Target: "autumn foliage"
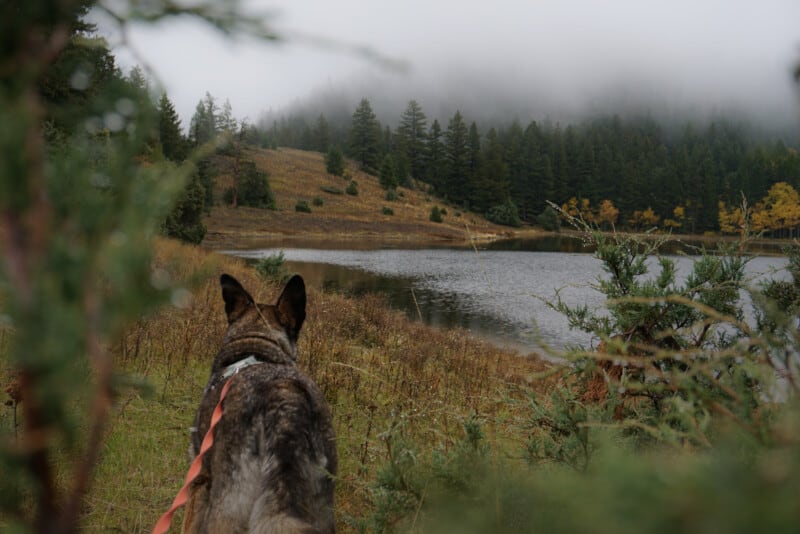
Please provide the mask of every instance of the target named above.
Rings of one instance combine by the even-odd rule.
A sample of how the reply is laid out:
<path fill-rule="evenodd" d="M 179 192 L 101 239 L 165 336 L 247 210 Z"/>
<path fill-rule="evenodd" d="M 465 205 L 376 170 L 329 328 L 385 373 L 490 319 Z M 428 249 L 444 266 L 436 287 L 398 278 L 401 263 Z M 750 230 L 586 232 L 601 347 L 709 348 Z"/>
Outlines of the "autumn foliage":
<path fill-rule="evenodd" d="M 720 230 L 724 233 L 736 233 L 748 227 L 755 232 L 769 233 L 777 237 L 794 237 L 800 224 L 800 194 L 789 184 L 785 182 L 778 182 L 771 187 L 765 197 L 752 208 L 745 207 L 730 207 L 720 201 L 718 215 Z"/>

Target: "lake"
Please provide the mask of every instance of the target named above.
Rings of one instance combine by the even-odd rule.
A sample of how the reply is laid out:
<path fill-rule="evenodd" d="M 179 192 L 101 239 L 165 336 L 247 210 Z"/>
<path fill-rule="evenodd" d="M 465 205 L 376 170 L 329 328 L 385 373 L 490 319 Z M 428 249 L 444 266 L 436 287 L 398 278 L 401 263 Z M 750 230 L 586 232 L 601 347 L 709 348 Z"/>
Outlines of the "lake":
<path fill-rule="evenodd" d="M 577 344 L 587 344 L 591 339 L 587 333 L 570 330 L 563 316 L 546 305 L 558 292 L 563 300 L 572 305 L 584 304 L 595 309 L 602 306 L 604 297 L 590 286 L 602 273 L 601 262 L 583 248 L 579 240 L 551 238 L 542 240 L 496 242 L 479 249 L 437 247 L 419 248 L 375 248 L 363 250 L 352 247 L 335 250 L 333 242 L 324 243 L 327 248 L 281 247 L 228 252 L 246 258 L 257 258 L 283 252 L 288 270 L 301 274 L 309 285 L 327 291 L 337 291 L 358 295 L 371 292 L 384 295 L 389 305 L 406 313 L 411 318 L 439 327 L 461 327 L 498 345 L 527 353 L 548 346 L 558 349 Z M 755 279 L 785 267 L 787 260 L 783 257 L 757 256 L 748 264 L 748 274 Z M 679 276 L 690 272 L 691 260 L 684 256 L 671 256 L 676 260 Z"/>

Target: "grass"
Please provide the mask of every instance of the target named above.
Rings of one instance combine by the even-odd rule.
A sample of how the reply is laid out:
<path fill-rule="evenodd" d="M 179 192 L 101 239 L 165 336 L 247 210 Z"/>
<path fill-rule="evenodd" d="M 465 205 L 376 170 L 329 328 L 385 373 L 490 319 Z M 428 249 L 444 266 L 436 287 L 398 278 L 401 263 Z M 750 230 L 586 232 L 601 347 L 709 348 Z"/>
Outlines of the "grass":
<path fill-rule="evenodd" d="M 536 429 L 533 405 L 564 404 L 587 410 L 608 410 L 612 407 L 576 402 L 564 394 L 572 382 L 550 376 L 551 367 L 537 360 L 523 358 L 475 340 L 462 330 L 434 330 L 389 309 L 377 295 L 354 298 L 309 290 L 307 321 L 300 336 L 298 365 L 312 376 L 330 403 L 334 419 L 340 463 L 336 497 L 336 522 L 340 532 L 754 532 L 795 532 L 800 516 L 796 501 L 800 485 L 800 428 L 796 409 L 777 412 L 786 444 L 761 450 L 732 424 L 714 424 L 721 437 L 715 450 L 644 445 L 629 428 L 583 425 L 578 417 L 578 432 L 592 431 L 596 460 L 585 470 L 557 461 L 533 462 L 525 447 L 547 445 Z M 281 287 L 263 281 L 257 271 L 242 261 L 164 240 L 158 243 L 155 268 L 192 293 L 177 291 L 174 306 L 139 321 L 111 346 L 119 370 L 150 385 L 144 388 L 125 387 L 118 392 L 103 454 L 83 510 L 82 532 L 148 532 L 182 485 L 188 463 L 189 430 L 226 324 L 217 278 L 222 271 L 236 276 L 258 301 L 273 301 Z M 552 438 L 561 439 L 572 422 L 553 418 L 561 412 L 550 409 L 542 421 Z M 8 432 L 11 409 L 0 409 L 0 431 Z M 10 338 L 0 325 L 0 353 Z M 0 368 L 0 384 L 6 385 L 7 371 Z M 182 520 L 179 513 L 174 520 L 175 530 Z M 66 474 L 66 463 L 56 466 Z"/>
<path fill-rule="evenodd" d="M 440 331 L 409 320 L 402 314 L 388 309 L 382 299 L 374 295 L 355 299 L 336 294 L 323 294 L 313 290 L 309 291 L 308 318 L 300 336 L 298 365 L 312 376 L 328 399 L 334 416 L 341 465 L 337 485 L 337 527 L 347 533 L 374 511 L 374 484 L 387 456 L 385 436 L 388 430 L 402 424 L 403 434 L 425 453 L 454 446 L 464 420 L 474 413 L 503 422 L 495 428 L 497 442 L 512 440 L 502 429 L 522 413 L 510 399 L 520 398 L 546 366 L 535 360 L 522 358 L 471 338 L 464 331 Z M 136 532 L 149 530 L 182 485 L 188 463 L 189 430 L 226 324 L 218 282 L 218 274 L 226 271 L 239 279 L 258 301 L 273 301 L 280 289 L 277 285 L 265 284 L 253 268 L 238 259 L 222 257 L 164 240 L 158 246 L 157 264 L 175 280 L 184 281 L 202 279 L 183 308 L 171 307 L 132 326 L 113 348 L 120 370 L 150 382 L 149 390 L 127 389 L 120 393 L 108 432 L 106 446 L 90 495 L 86 499 L 83 529 L 88 532 Z"/>

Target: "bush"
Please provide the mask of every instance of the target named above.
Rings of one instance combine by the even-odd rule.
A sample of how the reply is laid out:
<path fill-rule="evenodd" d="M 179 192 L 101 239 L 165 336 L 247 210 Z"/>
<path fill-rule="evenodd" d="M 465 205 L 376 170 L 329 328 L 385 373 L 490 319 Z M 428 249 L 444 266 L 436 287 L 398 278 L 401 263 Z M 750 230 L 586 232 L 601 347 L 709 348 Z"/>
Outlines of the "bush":
<path fill-rule="evenodd" d="M 356 181 L 352 179 L 345 190 L 345 191 L 348 195 L 357 196 L 358 194 L 358 185 Z"/>
<path fill-rule="evenodd" d="M 537 217 L 537 222 L 544 230 L 554 232 L 559 232 L 561 225 L 560 217 L 557 211 L 549 205 Z"/>
<path fill-rule="evenodd" d="M 433 206 L 430 213 L 429 218 L 429 220 L 433 222 L 440 223 L 443 221 L 442 217 L 441 212 L 438 207 L 439 206 Z"/>
<path fill-rule="evenodd" d="M 379 177 L 379 182 L 382 187 L 386 189 L 391 189 L 396 188 L 399 183 L 396 176 L 396 169 L 394 161 L 391 155 L 387 154 L 384 158 L 381 167 Z"/>
<path fill-rule="evenodd" d="M 320 207 L 324 205 L 324 200 L 320 197 L 314 197 L 312 200 L 312 205 L 318 207 Z"/>
<path fill-rule="evenodd" d="M 268 209 L 275 209 L 275 204 L 273 196 L 267 180 L 267 174 L 257 169 L 255 163 L 251 161 L 244 161 L 240 163 L 238 185 L 238 205 Z"/>
<path fill-rule="evenodd" d="M 448 211 L 447 213 L 446 207 L 445 209 L 444 207 L 440 209 L 440 214 L 443 216 L 447 215 Z"/>
<path fill-rule="evenodd" d="M 255 262 L 255 268 L 258 274 L 267 281 L 276 282 L 281 282 L 288 278 L 289 273 L 285 267 L 285 257 L 282 251 L 275 254 L 259 259 Z"/>
<path fill-rule="evenodd" d="M 232 205 L 234 200 L 235 194 L 235 190 L 231 185 L 224 190 L 223 195 L 223 200 L 226 205 Z"/>
<path fill-rule="evenodd" d="M 344 191 L 338 188 L 327 186 L 321 186 L 320 189 L 324 192 L 335 195 L 342 195 Z"/>
<path fill-rule="evenodd" d="M 335 146 L 331 146 L 325 157 L 325 162 L 327 173 L 338 176 L 342 176 L 344 173 L 344 159 L 341 150 Z"/>
<path fill-rule="evenodd" d="M 463 422 L 462 437 L 448 432 L 431 453 L 429 443 L 411 437 L 399 423 L 383 434 L 385 453 L 372 486 L 375 505 L 361 527 L 363 531 L 473 532 L 675 532 L 793 532 L 800 519 L 796 500 L 800 487 L 799 371 L 800 247 L 788 252 L 790 280 L 769 281 L 749 291 L 757 317 L 770 318 L 745 325 L 742 269 L 747 260 L 730 248 L 696 258 L 686 276 L 677 276 L 672 259 L 658 256 L 659 245 L 617 235 L 605 236 L 591 230 L 583 238 L 596 249 L 605 273 L 596 286 L 608 300 L 604 309 L 565 306 L 557 294 L 552 306 L 565 314 L 571 326 L 595 333 L 598 346 L 577 348 L 566 355 L 557 382 L 547 392 L 520 387 L 524 400 L 510 400 L 515 406 L 527 406 L 529 416 L 516 420 L 506 412 L 485 422 L 472 415 Z M 482 427 L 501 422 L 524 443 L 506 451 L 484 438 Z"/>
<path fill-rule="evenodd" d="M 305 200 L 298 200 L 295 206 L 295 211 L 298 212 L 311 213 L 312 211 L 308 204 L 309 203 Z"/>
<path fill-rule="evenodd" d="M 173 208 L 162 225 L 162 233 L 166 236 L 190 243 L 199 244 L 205 236 L 206 228 L 202 221 L 204 210 L 205 190 L 201 184 L 200 177 L 196 175 L 189 182 Z"/>
<path fill-rule="evenodd" d="M 639 433 L 639 440 L 656 440 L 680 447 L 711 447 L 715 428 L 712 423 L 734 422 L 751 434 L 750 438 L 765 444 L 777 440 L 770 415 L 778 393 L 774 383 L 779 369 L 797 368 L 797 350 L 793 347 L 787 354 L 786 347 L 800 343 L 797 337 L 780 335 L 764 325 L 790 324 L 796 329 L 797 319 L 777 321 L 768 317 L 786 316 L 769 297 L 772 285 L 766 284 L 764 292 L 752 292 L 759 328 L 747 324 L 743 294 L 746 289 L 744 269 L 749 259 L 732 250 L 722 248 L 713 255 L 705 254 L 694 260 L 690 273 L 678 279 L 674 260 L 657 253 L 666 240 L 645 242 L 636 238 L 590 231 L 583 239 L 594 247 L 607 275 L 597 286 L 608 301 L 607 310 L 593 311 L 584 306 L 568 306 L 557 295 L 552 307 L 565 315 L 571 327 L 592 333 L 600 342 L 595 353 L 576 352 L 573 390 L 581 402 L 591 401 L 606 409 L 593 414 L 601 424 L 625 421 L 648 432 Z M 586 431 L 563 433 L 575 438 Z M 567 408 L 558 410 L 561 418 Z"/>
<path fill-rule="evenodd" d="M 385 198 L 385 200 L 390 201 L 396 201 L 398 198 L 397 190 L 393 188 L 391 188 L 386 191 Z"/>
<path fill-rule="evenodd" d="M 383 215 L 387 215 L 389 216 L 394 215 L 394 212 L 392 208 L 384 206 L 383 208 L 382 206 L 382 213 Z"/>
<path fill-rule="evenodd" d="M 486 215 L 486 219 L 496 224 L 514 227 L 520 227 L 521 222 L 516 205 L 508 198 L 505 203 L 490 208 Z"/>

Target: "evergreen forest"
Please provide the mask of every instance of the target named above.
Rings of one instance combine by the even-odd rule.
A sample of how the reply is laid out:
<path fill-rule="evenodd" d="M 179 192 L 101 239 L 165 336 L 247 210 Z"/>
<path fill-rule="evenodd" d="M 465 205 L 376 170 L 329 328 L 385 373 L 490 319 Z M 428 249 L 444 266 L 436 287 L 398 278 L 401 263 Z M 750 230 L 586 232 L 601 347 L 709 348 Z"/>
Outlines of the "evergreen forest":
<path fill-rule="evenodd" d="M 704 123 L 687 122 L 680 126 L 662 124 L 652 117 L 608 115 L 569 124 L 531 121 L 525 125 L 518 120 L 498 126 L 486 127 L 468 119 L 458 112 L 446 120 L 429 119 L 420 104 L 412 99 L 396 120 L 396 127 L 381 124 L 365 97 L 358 104 L 349 123 L 333 124 L 322 113 L 312 122 L 298 115 L 261 125 L 259 141 L 262 146 L 282 146 L 326 152 L 333 146 L 340 147 L 366 171 L 384 175 L 387 163 L 393 167 L 399 185 L 419 181 L 454 205 L 488 215 L 512 204 L 523 223 L 539 223 L 549 201 L 600 225 L 635 230 L 657 227 L 682 233 L 726 232 L 731 229 L 730 219 L 746 199 L 761 225 L 754 228 L 778 235 L 794 235 L 800 220 L 800 206 L 796 192 L 800 187 L 800 158 L 795 141 L 762 135 L 745 122 L 717 118 Z M 777 202 L 797 207 L 789 221 L 769 213 Z M 774 198 L 788 193 L 790 199 Z"/>

